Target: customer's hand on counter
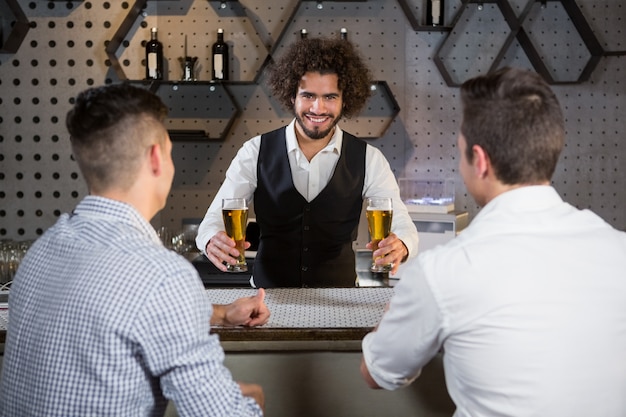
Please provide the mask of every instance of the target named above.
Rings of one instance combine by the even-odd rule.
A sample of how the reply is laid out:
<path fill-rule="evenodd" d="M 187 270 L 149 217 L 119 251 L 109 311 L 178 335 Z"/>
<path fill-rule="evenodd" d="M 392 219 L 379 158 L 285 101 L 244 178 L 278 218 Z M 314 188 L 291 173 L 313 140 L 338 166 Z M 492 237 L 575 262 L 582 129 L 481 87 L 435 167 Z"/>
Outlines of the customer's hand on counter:
<path fill-rule="evenodd" d="M 265 290 L 261 287 L 254 296 L 240 298 L 229 304 L 225 305 L 213 304 L 213 314 L 211 318 L 211 325 L 236 326 L 246 326 L 251 327 L 265 324 L 269 319 L 271 313 L 264 302 Z"/>

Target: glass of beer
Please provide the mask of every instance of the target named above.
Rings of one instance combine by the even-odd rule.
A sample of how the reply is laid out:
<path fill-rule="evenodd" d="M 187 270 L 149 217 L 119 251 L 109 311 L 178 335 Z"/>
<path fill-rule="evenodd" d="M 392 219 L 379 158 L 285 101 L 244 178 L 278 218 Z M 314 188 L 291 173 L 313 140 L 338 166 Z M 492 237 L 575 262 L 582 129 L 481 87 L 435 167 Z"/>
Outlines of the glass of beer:
<path fill-rule="evenodd" d="M 367 199 L 366 215 L 368 222 L 368 228 L 372 243 L 372 250 L 375 251 L 378 249 L 378 243 L 389 235 L 391 227 L 393 210 L 392 207 L 392 198 L 388 197 L 371 197 Z M 392 270 L 392 264 L 381 264 L 377 265 L 375 262 L 377 257 L 373 257 L 373 261 L 370 270 L 375 273 L 386 272 Z M 383 258 L 380 255 L 378 258 Z"/>
<path fill-rule="evenodd" d="M 227 271 L 232 272 L 243 272 L 247 271 L 247 263 L 245 257 L 245 243 L 248 212 L 248 206 L 245 198 L 230 198 L 222 200 L 222 213 L 226 234 L 235 241 L 235 248 L 239 251 L 239 255 L 237 259 L 237 263 L 233 265 L 227 264 Z"/>

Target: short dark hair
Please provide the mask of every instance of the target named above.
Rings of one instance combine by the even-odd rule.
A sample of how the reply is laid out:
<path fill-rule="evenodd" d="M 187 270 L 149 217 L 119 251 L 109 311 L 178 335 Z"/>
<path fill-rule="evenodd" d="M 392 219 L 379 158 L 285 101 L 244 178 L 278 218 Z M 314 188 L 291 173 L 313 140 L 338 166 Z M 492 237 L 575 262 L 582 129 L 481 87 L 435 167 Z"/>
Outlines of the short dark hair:
<path fill-rule="evenodd" d="M 465 138 L 467 145 L 466 153 L 468 160 L 472 160 L 472 146 L 477 145 L 483 148 L 489 157 L 498 179 L 507 185 L 540 183 L 551 179 L 564 144 L 565 131 L 563 115 L 557 98 L 547 83 L 537 74 L 531 71 L 506 67 L 489 74 L 472 78 L 461 85 L 461 98 L 463 106 L 463 119 L 461 131 Z"/>
<path fill-rule="evenodd" d="M 343 108 L 342 115 L 349 118 L 357 114 L 363 108 L 371 94 L 371 73 L 353 44 L 347 40 L 323 38 L 306 38 L 293 43 L 279 60 L 269 67 L 269 74 L 267 83 L 274 97 L 287 109 L 293 110 L 293 102 L 302 77 L 306 72 L 317 72 L 323 75 L 328 74 L 336 74 L 338 78 L 338 88 L 342 92 Z"/>
<path fill-rule="evenodd" d="M 155 132 L 163 133 L 155 136 L 165 139 L 166 131 L 162 123 L 167 114 L 167 108 L 158 96 L 145 89 L 122 83 L 88 89 L 79 94 L 76 98 L 74 106 L 68 113 L 66 119 L 66 126 L 69 132 L 73 152 L 90 190 L 99 191 L 114 185 L 124 187 L 131 186 L 139 167 L 141 153 L 154 142 Z"/>

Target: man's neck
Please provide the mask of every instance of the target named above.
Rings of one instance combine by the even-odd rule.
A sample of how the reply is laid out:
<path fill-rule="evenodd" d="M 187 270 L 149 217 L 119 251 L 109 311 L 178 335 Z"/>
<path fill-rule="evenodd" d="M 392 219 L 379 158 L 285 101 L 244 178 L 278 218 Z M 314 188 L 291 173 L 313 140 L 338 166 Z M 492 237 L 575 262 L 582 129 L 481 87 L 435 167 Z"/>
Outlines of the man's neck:
<path fill-rule="evenodd" d="M 117 189 L 111 189 L 100 192 L 91 192 L 92 195 L 99 196 L 129 204 L 135 208 L 148 222 L 152 219 L 157 212 L 160 211 L 161 207 L 157 207 L 156 203 L 153 198 L 149 198 L 150 194 L 146 193 L 137 192 L 134 186 L 132 190 L 124 191 Z"/>
<path fill-rule="evenodd" d="M 296 138 L 298 145 L 300 149 L 307 159 L 309 161 L 318 153 L 327 146 L 330 142 L 335 132 L 335 128 L 325 137 L 321 139 L 313 139 L 307 136 L 300 132 L 298 128 L 295 129 Z"/>

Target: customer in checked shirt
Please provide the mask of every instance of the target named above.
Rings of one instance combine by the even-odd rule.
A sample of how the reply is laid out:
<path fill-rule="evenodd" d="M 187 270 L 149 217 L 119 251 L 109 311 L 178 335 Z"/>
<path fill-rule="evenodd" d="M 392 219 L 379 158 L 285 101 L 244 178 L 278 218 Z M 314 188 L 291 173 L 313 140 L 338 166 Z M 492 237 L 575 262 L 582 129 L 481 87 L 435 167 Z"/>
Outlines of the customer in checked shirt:
<path fill-rule="evenodd" d="M 260 289 L 256 296 L 240 299 L 229 305 L 211 305 L 196 271 L 184 258 L 163 246 L 149 221 L 165 204 L 173 180 L 172 144 L 162 122 L 167 109 L 158 97 L 144 89 L 118 84 L 88 90 L 79 95 L 67 118 L 73 154 L 88 185 L 89 193 L 70 214 L 63 215 L 29 250 L 12 284 L 9 299 L 10 316 L 0 386 L 0 416 L 163 416 L 168 400 L 173 401 L 180 416 L 261 416 L 264 402 L 262 387 L 255 384 L 235 382 L 223 362 L 224 354 L 217 336 L 210 334 L 210 325 L 235 325 L 254 326 L 266 323 L 270 314 L 264 302 L 264 290 Z"/>

